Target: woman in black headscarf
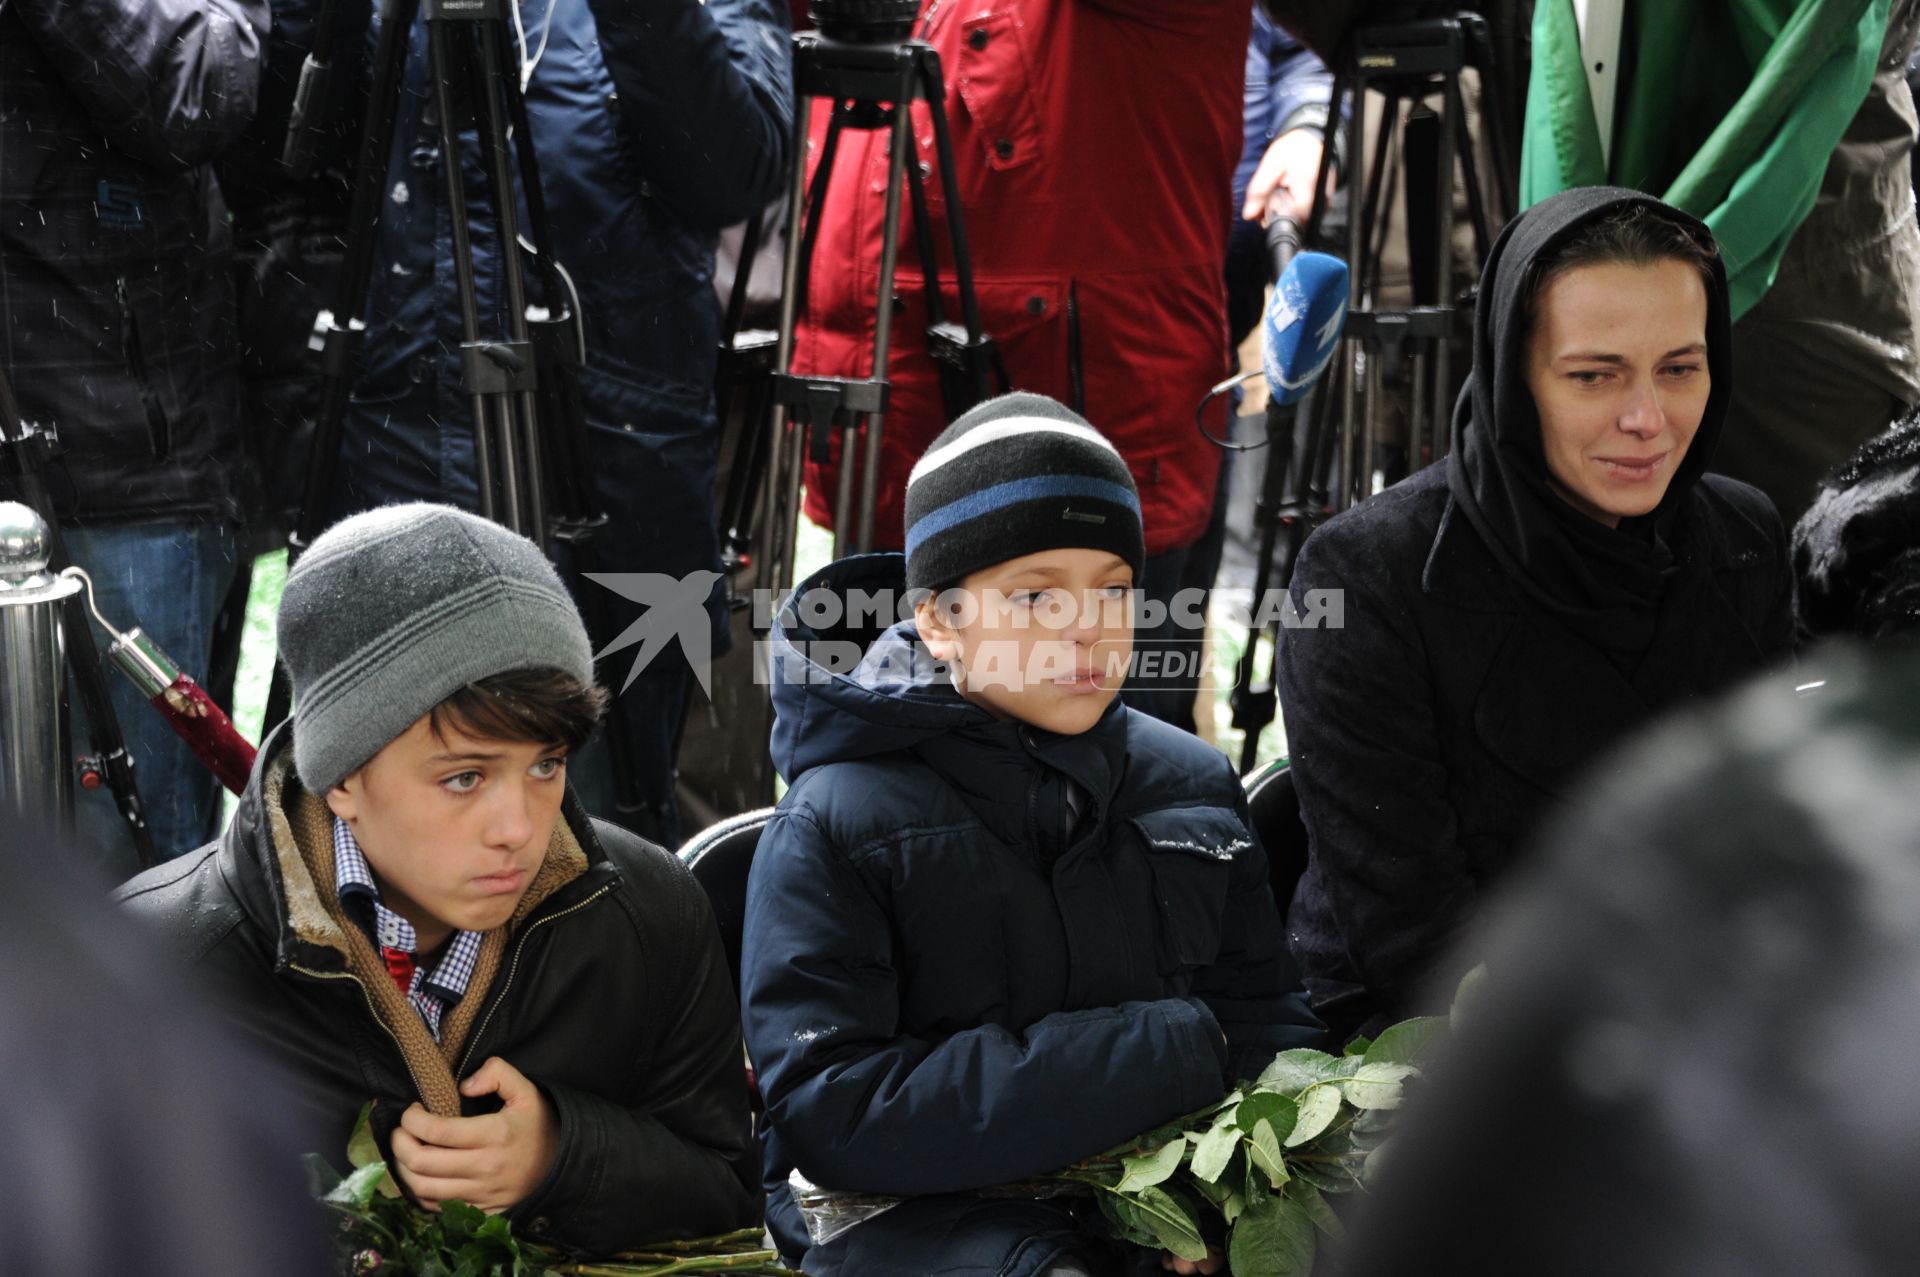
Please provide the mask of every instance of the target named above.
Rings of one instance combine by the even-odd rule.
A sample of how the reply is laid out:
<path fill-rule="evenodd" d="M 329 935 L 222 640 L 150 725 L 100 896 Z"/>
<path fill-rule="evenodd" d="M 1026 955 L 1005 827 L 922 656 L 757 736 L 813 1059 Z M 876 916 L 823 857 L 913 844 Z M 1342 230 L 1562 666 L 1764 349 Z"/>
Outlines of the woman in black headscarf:
<path fill-rule="evenodd" d="M 1294 775 L 1312 851 L 1289 913 L 1293 946 L 1318 1011 L 1336 1035 L 1369 1032 L 1417 1010 L 1420 992 L 1447 984 L 1440 959 L 1547 805 L 1605 747 L 1661 710 L 1725 686 L 1790 654 L 1791 588 L 1785 532 L 1770 502 L 1756 490 L 1707 471 L 1732 391 L 1726 277 L 1709 231 L 1694 218 L 1635 191 L 1589 187 L 1557 195 L 1514 219 L 1494 247 L 1483 273 L 1475 319 L 1474 365 L 1456 409 L 1452 455 L 1318 528 L 1303 548 L 1291 585 L 1302 617 L 1316 615 L 1307 591 L 1342 590 L 1338 628 L 1289 629 L 1281 646 L 1280 687 Z"/>

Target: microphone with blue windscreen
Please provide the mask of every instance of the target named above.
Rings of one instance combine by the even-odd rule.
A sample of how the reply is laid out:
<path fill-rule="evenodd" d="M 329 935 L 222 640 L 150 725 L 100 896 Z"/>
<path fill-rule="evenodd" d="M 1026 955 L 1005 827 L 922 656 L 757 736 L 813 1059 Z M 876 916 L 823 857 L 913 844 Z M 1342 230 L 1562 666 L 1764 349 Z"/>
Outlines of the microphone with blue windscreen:
<path fill-rule="evenodd" d="M 1347 311 L 1348 293 L 1348 267 L 1342 260 L 1324 253 L 1305 251 L 1292 254 L 1275 285 L 1262 323 L 1262 360 L 1273 403 L 1284 406 L 1299 401 L 1329 364 L 1337 348 Z"/>

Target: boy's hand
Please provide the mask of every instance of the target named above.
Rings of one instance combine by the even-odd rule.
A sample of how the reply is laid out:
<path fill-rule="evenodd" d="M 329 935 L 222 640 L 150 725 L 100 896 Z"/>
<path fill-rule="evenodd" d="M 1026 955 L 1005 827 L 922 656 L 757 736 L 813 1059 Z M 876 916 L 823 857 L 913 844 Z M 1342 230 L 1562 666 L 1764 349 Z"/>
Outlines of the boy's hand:
<path fill-rule="evenodd" d="M 1162 1251 L 1161 1267 L 1165 1270 L 1180 1274 L 1215 1274 L 1221 1272 L 1223 1265 L 1223 1256 L 1210 1246 L 1206 1258 L 1198 1261 L 1191 1261 L 1180 1258 L 1169 1252 Z"/>
<path fill-rule="evenodd" d="M 502 1212 L 525 1198 L 543 1181 L 559 1150 L 558 1120 L 538 1087 L 504 1060 L 493 1056 L 459 1086 L 468 1098 L 498 1092 L 504 1106 L 498 1113 L 468 1118 L 450 1118 L 433 1115 L 417 1102 L 405 1110 L 392 1138 L 393 1153 L 406 1187 L 429 1209 L 437 1210 L 442 1201 L 459 1199 L 490 1213 Z"/>

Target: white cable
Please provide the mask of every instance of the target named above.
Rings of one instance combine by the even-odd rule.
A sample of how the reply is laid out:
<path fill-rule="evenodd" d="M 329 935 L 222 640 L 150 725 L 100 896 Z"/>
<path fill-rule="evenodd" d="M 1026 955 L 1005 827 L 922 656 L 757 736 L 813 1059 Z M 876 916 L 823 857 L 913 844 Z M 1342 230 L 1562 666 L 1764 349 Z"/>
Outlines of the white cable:
<path fill-rule="evenodd" d="M 524 34 L 522 40 L 522 65 L 521 92 L 525 93 L 534 72 L 548 47 L 555 9 L 562 0 L 548 0 L 543 22 L 540 42 L 530 62 L 526 60 Z"/>
<path fill-rule="evenodd" d="M 527 40 L 519 5 L 519 0 L 510 0 L 509 6 L 512 13 L 512 19 L 518 47 L 518 61 L 522 71 L 521 83 L 523 92 L 527 78 L 526 66 L 527 60 Z"/>

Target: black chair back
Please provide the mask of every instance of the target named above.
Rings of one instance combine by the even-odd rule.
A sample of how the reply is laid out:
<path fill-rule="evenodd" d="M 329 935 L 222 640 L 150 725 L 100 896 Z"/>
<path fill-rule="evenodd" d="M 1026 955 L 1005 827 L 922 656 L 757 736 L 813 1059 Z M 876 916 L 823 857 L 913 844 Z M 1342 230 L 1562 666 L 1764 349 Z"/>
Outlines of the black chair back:
<path fill-rule="evenodd" d="M 707 894 L 728 958 L 736 990 L 738 986 L 749 873 L 760 836 L 775 811 L 770 807 L 757 809 L 717 823 L 698 833 L 683 846 L 679 855 Z"/>
<path fill-rule="evenodd" d="M 1269 859 L 1270 879 L 1275 900 L 1284 923 L 1297 884 L 1308 864 L 1308 835 L 1300 814 L 1299 803 L 1288 761 L 1283 759 L 1267 766 L 1245 781 L 1255 831 Z"/>

